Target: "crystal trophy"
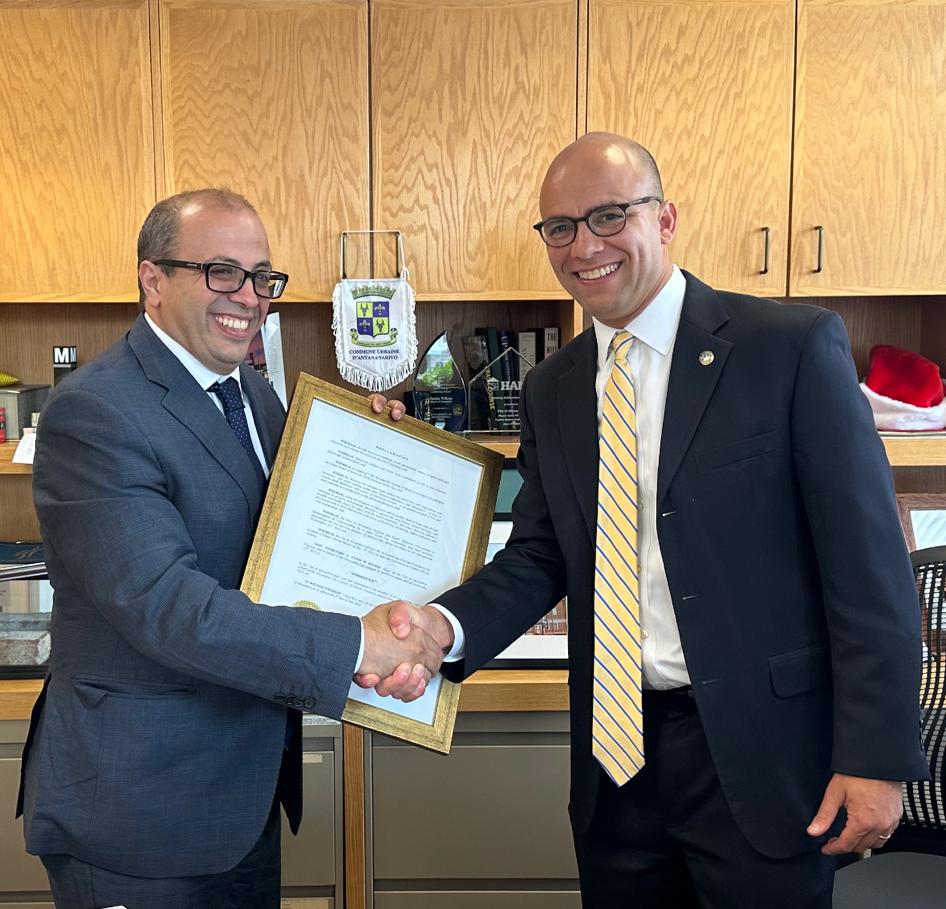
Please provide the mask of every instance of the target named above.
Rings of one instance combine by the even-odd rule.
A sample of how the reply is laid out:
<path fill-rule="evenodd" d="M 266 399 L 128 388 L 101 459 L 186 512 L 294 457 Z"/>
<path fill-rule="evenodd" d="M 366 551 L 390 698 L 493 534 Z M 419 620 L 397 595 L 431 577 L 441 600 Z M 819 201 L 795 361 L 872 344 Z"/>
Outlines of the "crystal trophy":
<path fill-rule="evenodd" d="M 520 429 L 519 404 L 521 382 L 520 378 L 532 364 L 513 347 L 509 347 L 472 376 L 469 387 L 470 405 L 469 430 L 502 433 L 518 433 Z"/>
<path fill-rule="evenodd" d="M 467 425 L 467 392 L 465 384 L 448 345 L 447 333 L 443 332 L 431 344 L 424 353 L 414 374 L 412 390 L 405 395 L 409 413 L 420 419 L 446 431 L 461 432 Z"/>

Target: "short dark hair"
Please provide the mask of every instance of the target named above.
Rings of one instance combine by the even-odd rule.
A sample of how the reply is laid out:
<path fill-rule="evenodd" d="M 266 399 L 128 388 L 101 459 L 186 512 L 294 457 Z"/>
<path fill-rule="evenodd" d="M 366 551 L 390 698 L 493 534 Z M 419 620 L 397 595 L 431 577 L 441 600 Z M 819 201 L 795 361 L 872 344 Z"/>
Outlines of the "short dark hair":
<path fill-rule="evenodd" d="M 137 261 L 138 267 L 144 261 L 152 261 L 176 257 L 177 243 L 180 231 L 182 213 L 188 205 L 200 203 L 206 206 L 234 210 L 245 209 L 256 214 L 255 208 L 245 197 L 226 188 L 207 188 L 178 193 L 157 203 L 148 214 L 139 233 L 137 243 Z M 144 292 L 139 280 L 139 303 L 144 304 Z M 166 266 L 159 266 L 168 274 L 172 269 Z"/>

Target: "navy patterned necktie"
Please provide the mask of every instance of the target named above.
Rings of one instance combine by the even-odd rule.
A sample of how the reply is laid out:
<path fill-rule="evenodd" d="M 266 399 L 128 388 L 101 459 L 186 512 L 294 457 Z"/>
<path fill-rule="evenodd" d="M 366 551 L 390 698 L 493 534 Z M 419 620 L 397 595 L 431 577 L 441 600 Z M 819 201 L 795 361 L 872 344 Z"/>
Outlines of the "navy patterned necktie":
<path fill-rule="evenodd" d="M 217 395 L 222 403 L 225 416 L 231 428 L 250 458 L 257 472 L 259 478 L 265 483 L 265 474 L 253 446 L 245 413 L 244 404 L 239 385 L 235 378 L 231 377 L 220 383 L 215 383 L 210 387 L 209 391 Z"/>

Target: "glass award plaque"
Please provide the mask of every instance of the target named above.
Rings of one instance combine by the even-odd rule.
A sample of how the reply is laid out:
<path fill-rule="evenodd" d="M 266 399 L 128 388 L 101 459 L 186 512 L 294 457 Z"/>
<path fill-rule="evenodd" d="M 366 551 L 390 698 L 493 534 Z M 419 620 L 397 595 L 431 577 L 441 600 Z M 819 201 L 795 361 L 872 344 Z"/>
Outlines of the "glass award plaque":
<path fill-rule="evenodd" d="M 449 347 L 447 333 L 443 332 L 431 344 L 424 353 L 414 374 L 412 390 L 408 394 L 408 402 L 415 417 L 444 430 L 452 432 L 461 432 L 467 426 L 467 389 Z"/>
<path fill-rule="evenodd" d="M 519 402 L 521 384 L 520 375 L 524 374 L 523 364 L 533 365 L 513 347 L 509 347 L 485 366 L 471 378 L 469 388 L 470 410 L 469 430 L 499 433 L 518 433 L 520 429 Z"/>

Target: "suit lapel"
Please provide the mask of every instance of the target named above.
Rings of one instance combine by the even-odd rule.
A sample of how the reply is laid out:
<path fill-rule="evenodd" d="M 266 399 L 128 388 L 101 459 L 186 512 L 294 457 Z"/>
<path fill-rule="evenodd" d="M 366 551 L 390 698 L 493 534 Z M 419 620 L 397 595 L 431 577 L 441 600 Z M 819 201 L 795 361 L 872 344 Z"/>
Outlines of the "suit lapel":
<path fill-rule="evenodd" d="M 575 346 L 571 366 L 558 377 L 558 408 L 559 429 L 568 474 L 592 541 L 594 542 L 597 520 L 598 437 L 595 383 L 597 364 L 597 348 L 594 330 L 588 329 Z"/>
<path fill-rule="evenodd" d="M 129 334 L 129 343 L 136 355 L 147 379 L 166 390 L 161 402 L 162 406 L 199 439 L 212 456 L 240 487 L 245 494 L 251 513 L 255 514 L 260 507 L 263 491 L 258 476 L 244 449 L 226 421 L 205 392 L 171 352 L 152 331 L 141 316 Z"/>
<path fill-rule="evenodd" d="M 659 507 L 673 478 L 677 471 L 715 389 L 733 343 L 713 334 L 730 318 L 717 293 L 684 271 L 687 284 L 680 321 L 673 352 L 662 433 L 658 472 L 657 503 Z"/>

